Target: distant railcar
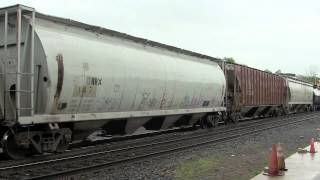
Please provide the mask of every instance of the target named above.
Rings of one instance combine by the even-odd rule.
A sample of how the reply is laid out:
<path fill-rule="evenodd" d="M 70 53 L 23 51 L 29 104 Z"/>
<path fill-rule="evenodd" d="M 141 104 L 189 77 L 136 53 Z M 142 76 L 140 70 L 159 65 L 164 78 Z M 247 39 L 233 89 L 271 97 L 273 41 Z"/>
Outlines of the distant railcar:
<path fill-rule="evenodd" d="M 256 69 L 238 64 L 226 63 L 224 68 L 227 81 L 227 86 L 226 101 L 228 114 L 228 118 L 233 121 L 237 121 L 240 117 L 249 117 L 264 116 L 272 114 L 279 114 L 283 113 L 285 107 L 284 106 L 286 103 L 286 82 L 284 78 L 278 75 Z"/>
<path fill-rule="evenodd" d="M 227 81 L 226 103 L 227 111 L 227 120 L 236 121 L 241 118 L 246 117 L 273 116 L 298 112 L 305 112 L 317 109 L 315 104 L 318 103 L 318 90 L 313 90 L 312 84 L 287 76 L 274 74 L 238 64 L 228 63 L 220 63 L 224 70 Z"/>
<path fill-rule="evenodd" d="M 287 110 L 290 112 L 295 112 L 308 111 L 312 110 L 313 104 L 313 93 L 314 93 L 312 84 L 295 79 L 286 77 L 287 89 Z"/>

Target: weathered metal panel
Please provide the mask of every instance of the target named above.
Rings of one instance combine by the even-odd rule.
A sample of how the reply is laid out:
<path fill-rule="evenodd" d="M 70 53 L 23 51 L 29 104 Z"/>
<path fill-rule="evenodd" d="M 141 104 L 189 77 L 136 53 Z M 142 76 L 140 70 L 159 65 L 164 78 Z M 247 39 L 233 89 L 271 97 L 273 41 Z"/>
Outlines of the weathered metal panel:
<path fill-rule="evenodd" d="M 275 90 L 276 92 L 275 101 L 278 105 L 279 101 L 279 100 L 280 96 L 279 98 L 281 92 L 280 92 L 279 88 L 279 84 L 278 79 L 279 78 L 275 77 Z"/>
<path fill-rule="evenodd" d="M 261 104 L 263 104 L 265 101 L 265 97 L 266 93 L 265 89 L 266 83 L 265 77 L 265 73 L 262 72 L 261 74 L 262 88 L 262 92 L 261 90 L 262 96 L 262 100 Z"/>
<path fill-rule="evenodd" d="M 274 98 L 275 98 L 275 93 L 276 93 L 275 89 L 275 85 L 273 84 L 275 84 L 275 80 L 274 76 L 271 76 L 271 85 L 272 83 L 271 91 L 271 104 L 276 104 L 276 102 Z"/>
<path fill-rule="evenodd" d="M 277 80 L 275 76 L 272 76 L 273 88 L 273 99 L 272 97 L 273 104 L 277 104 L 278 103 L 276 97 L 277 99 L 278 92 L 276 88 L 276 84 Z"/>
<path fill-rule="evenodd" d="M 250 87 L 250 79 L 248 78 L 250 78 L 249 74 L 249 70 L 247 69 L 245 69 L 246 75 L 246 80 L 245 78 L 246 84 L 246 88 L 247 86 L 246 93 L 245 99 L 244 99 L 246 104 L 250 104 L 250 96 L 251 92 Z"/>
<path fill-rule="evenodd" d="M 246 88 L 247 86 L 246 92 L 245 103 L 250 104 L 250 96 L 251 92 L 250 85 L 250 79 L 249 70 L 247 69 L 245 69 L 246 75 L 246 80 L 245 78 L 246 84 Z"/>
<path fill-rule="evenodd" d="M 272 104 L 272 89 L 273 91 L 272 83 L 272 79 L 270 74 L 268 72 L 267 75 L 268 79 L 267 80 L 269 84 L 268 88 L 267 86 L 268 92 L 268 97 L 267 95 L 268 99 L 268 104 Z"/>
<path fill-rule="evenodd" d="M 269 104 L 273 104 L 274 89 L 273 84 L 273 79 L 271 75 L 269 74 L 268 73 L 268 78 L 270 85 L 269 90 L 270 88 L 269 97 Z"/>
<path fill-rule="evenodd" d="M 262 71 L 263 75 L 263 86 L 264 86 L 263 90 L 264 88 L 263 93 L 263 104 L 268 104 L 267 101 L 266 97 L 269 95 L 267 94 L 268 92 L 266 89 L 268 85 L 267 74 L 263 72 Z"/>
<path fill-rule="evenodd" d="M 257 89 L 258 91 L 256 84 L 257 86 L 257 80 L 255 74 L 256 76 L 256 71 L 252 71 L 253 86 L 253 91 L 256 92 L 257 92 Z M 258 103 L 258 98 L 257 100 L 258 94 L 259 93 L 254 93 L 252 97 L 253 97 L 252 100 L 254 104 L 257 103 Z"/>
<path fill-rule="evenodd" d="M 249 69 L 248 71 L 249 73 L 249 78 L 250 92 L 249 100 L 250 104 L 253 104 L 254 100 L 253 92 L 254 90 L 254 82 L 253 75 L 253 71 Z"/>
<path fill-rule="evenodd" d="M 261 74 L 257 72 L 256 71 L 256 75 L 258 83 L 258 99 L 259 99 L 258 103 L 261 104 L 262 100 L 262 87 Z"/>
<path fill-rule="evenodd" d="M 259 87 L 257 89 L 258 93 L 257 98 L 258 96 L 258 103 L 259 105 L 262 101 L 261 100 L 261 89 L 263 88 L 261 88 L 260 73 L 259 74 L 256 70 L 257 87 Z"/>
<path fill-rule="evenodd" d="M 278 83 L 279 85 L 278 79 L 279 78 L 275 77 L 275 90 L 276 92 L 275 101 L 278 105 L 279 101 L 279 98 L 281 97 L 279 97 L 281 92 L 279 91 L 279 87 Z"/>
<path fill-rule="evenodd" d="M 275 79 L 273 75 L 271 77 L 271 85 L 272 83 L 271 90 L 271 104 L 276 104 L 275 97 L 275 92 L 276 94 L 275 87 Z"/>
<path fill-rule="evenodd" d="M 59 108 L 54 110 L 55 114 L 74 113 L 124 112 L 127 111 L 140 111 L 170 109 L 184 109 L 220 107 L 222 103 L 225 89 L 225 80 L 223 72 L 216 62 L 204 61 L 198 57 L 175 53 L 155 47 L 147 46 L 102 34 L 98 36 L 94 33 L 81 29 L 67 26 L 38 18 L 36 22 L 36 32 L 40 39 L 44 50 L 47 56 L 49 71 L 52 84 L 50 92 L 55 92 L 55 84 L 57 84 L 57 71 L 56 56 L 62 53 L 64 60 L 65 77 L 61 94 L 57 103 Z M 50 108 L 54 94 L 51 94 L 48 103 Z"/>
<path fill-rule="evenodd" d="M 277 100 L 278 96 L 277 98 L 279 91 L 278 93 L 277 86 L 277 78 L 273 76 L 273 83 L 274 81 L 273 85 L 274 89 L 273 88 L 274 93 L 273 100 L 274 104 L 277 104 L 279 102 Z"/>
<path fill-rule="evenodd" d="M 265 91 L 264 96 L 264 104 L 269 104 L 268 100 L 270 99 L 266 98 L 269 96 L 269 91 L 267 90 L 269 86 L 268 75 L 268 74 L 263 72 L 264 74 L 264 83 L 265 87 L 264 90 L 265 88 L 264 93 Z"/>
<path fill-rule="evenodd" d="M 236 77 L 240 87 L 241 91 L 241 106 L 247 106 L 278 105 L 285 104 L 285 98 L 284 94 L 285 88 L 285 79 L 277 75 L 269 73 L 263 71 L 240 65 L 234 65 L 234 73 Z"/>

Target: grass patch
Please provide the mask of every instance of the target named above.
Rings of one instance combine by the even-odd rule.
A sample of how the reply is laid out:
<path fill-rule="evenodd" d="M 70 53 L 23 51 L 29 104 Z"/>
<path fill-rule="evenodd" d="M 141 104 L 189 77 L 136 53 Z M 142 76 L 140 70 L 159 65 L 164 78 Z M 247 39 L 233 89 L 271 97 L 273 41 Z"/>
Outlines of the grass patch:
<path fill-rule="evenodd" d="M 261 173 L 264 167 L 268 165 L 269 148 L 260 145 L 253 142 L 248 142 L 239 147 L 231 147 L 234 152 L 222 153 L 216 154 L 212 154 L 207 157 L 199 159 L 191 160 L 186 161 L 178 165 L 175 170 L 175 176 L 174 176 L 176 180 L 187 180 L 210 179 L 224 179 L 229 180 L 233 179 L 242 180 L 246 180 L 251 178 Z M 285 148 L 285 156 L 287 157 L 294 153 L 295 153 L 295 149 L 289 149 Z"/>
<path fill-rule="evenodd" d="M 214 172 L 214 170 L 219 168 L 219 165 L 221 165 L 221 161 L 222 161 L 221 157 L 213 156 L 210 157 L 205 159 L 201 159 L 193 161 L 191 161 L 181 164 L 176 168 L 175 179 L 182 180 L 188 180 L 197 179 L 201 177 L 206 175 L 211 172 Z"/>

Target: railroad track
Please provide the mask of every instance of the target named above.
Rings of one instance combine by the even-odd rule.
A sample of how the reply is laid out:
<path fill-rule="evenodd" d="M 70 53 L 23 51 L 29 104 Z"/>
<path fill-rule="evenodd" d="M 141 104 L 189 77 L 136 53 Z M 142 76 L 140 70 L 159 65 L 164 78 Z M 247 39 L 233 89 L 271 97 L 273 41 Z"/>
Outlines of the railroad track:
<path fill-rule="evenodd" d="M 83 154 L 91 154 L 95 152 L 103 151 L 107 150 L 123 148 L 129 146 L 135 146 L 140 144 L 144 144 L 154 142 L 166 141 L 167 139 L 178 138 L 182 136 L 186 136 L 209 135 L 215 135 L 231 130 L 235 130 L 244 127 L 251 126 L 258 124 L 270 123 L 279 121 L 279 119 L 274 117 L 268 117 L 270 118 L 256 119 L 245 122 L 243 121 L 238 124 L 234 124 L 227 126 L 220 126 L 213 129 L 199 129 L 195 131 L 188 131 L 188 129 L 192 129 L 194 128 L 177 129 L 177 131 L 169 130 L 158 133 L 150 133 L 139 135 L 134 135 L 126 137 L 120 138 L 116 138 L 116 140 L 112 140 L 108 139 L 104 140 L 100 140 L 92 142 L 86 142 L 73 145 L 71 149 L 61 154 L 46 154 L 34 156 L 21 160 L 6 160 L 4 159 L 0 161 L 0 168 L 5 167 L 13 167 L 22 164 L 29 164 L 41 162 L 54 159 L 62 159 L 67 157 L 80 155 Z M 298 118 L 306 116 L 310 116 L 310 114 L 297 114 L 295 115 L 289 115 L 280 117 L 284 119 L 289 118 Z"/>
<path fill-rule="evenodd" d="M 261 123 L 258 128 L 255 123 L 242 127 L 237 127 L 233 129 L 226 130 L 223 132 L 214 132 L 214 131 L 204 134 L 198 134 L 156 142 L 139 145 L 135 145 L 117 149 L 109 150 L 69 157 L 36 162 L 32 163 L 28 163 L 11 166 L 0 167 L 0 178 L 33 179 L 45 179 L 74 174 L 81 172 L 92 170 L 103 167 L 118 165 L 132 161 L 142 160 L 149 157 L 159 156 L 165 154 L 183 150 L 204 145 L 215 144 L 235 139 L 246 135 L 258 133 L 262 131 L 298 123 L 319 118 L 319 113 L 315 113 L 302 117 L 291 117 L 278 120 L 276 125 L 273 121 Z"/>
<path fill-rule="evenodd" d="M 279 117 L 269 117 L 265 118 L 261 118 L 249 119 L 242 120 L 237 124 L 233 124 L 226 126 L 220 124 L 220 126 L 213 129 L 199 129 L 199 127 L 188 127 L 180 128 L 165 130 L 154 132 L 147 132 L 149 133 L 131 135 L 121 136 L 109 139 L 101 139 L 94 141 L 86 141 L 72 144 L 67 152 L 60 154 L 46 154 L 29 157 L 23 160 L 8 160 L 0 153 L 0 167 L 7 166 L 14 166 L 18 164 L 29 164 L 34 162 L 43 161 L 55 158 L 56 159 L 82 154 L 86 153 L 86 154 L 107 149 L 112 149 L 131 145 L 144 144 L 150 141 L 159 141 L 166 140 L 170 138 L 188 135 L 192 133 L 193 135 L 206 133 L 212 133 L 209 131 L 214 131 L 214 134 L 218 134 L 227 130 L 249 125 L 256 124 L 264 123 L 264 121 L 272 122 L 273 121 L 277 121 Z M 301 114 L 282 116 L 282 118 L 294 117 L 297 118 L 300 116 L 304 116 L 307 114 Z"/>

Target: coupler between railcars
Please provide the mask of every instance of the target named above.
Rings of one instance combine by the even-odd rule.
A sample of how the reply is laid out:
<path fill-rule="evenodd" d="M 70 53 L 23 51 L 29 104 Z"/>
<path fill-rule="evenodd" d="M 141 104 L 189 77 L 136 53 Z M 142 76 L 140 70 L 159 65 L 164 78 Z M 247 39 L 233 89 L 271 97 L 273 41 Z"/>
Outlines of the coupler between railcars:
<path fill-rule="evenodd" d="M 28 156 L 35 154 L 41 154 L 47 152 L 62 152 L 68 149 L 70 143 L 72 139 L 72 131 L 68 128 L 61 128 L 56 124 L 47 124 L 48 128 L 37 128 L 28 126 L 26 127 L 19 127 L 9 128 L 3 135 L 1 144 L 3 149 L 3 153 L 10 159 L 22 159 Z"/>

